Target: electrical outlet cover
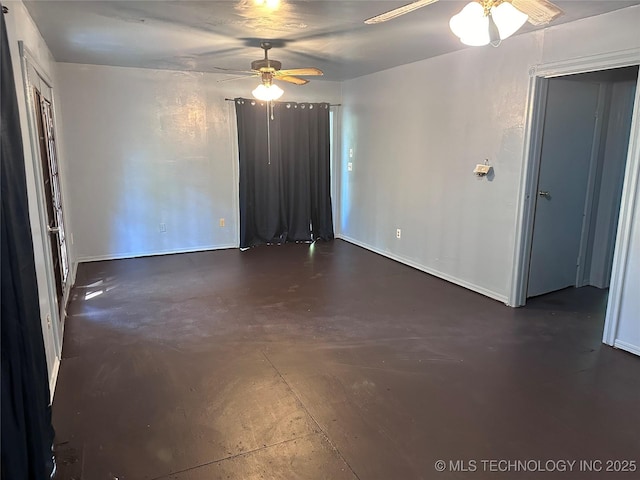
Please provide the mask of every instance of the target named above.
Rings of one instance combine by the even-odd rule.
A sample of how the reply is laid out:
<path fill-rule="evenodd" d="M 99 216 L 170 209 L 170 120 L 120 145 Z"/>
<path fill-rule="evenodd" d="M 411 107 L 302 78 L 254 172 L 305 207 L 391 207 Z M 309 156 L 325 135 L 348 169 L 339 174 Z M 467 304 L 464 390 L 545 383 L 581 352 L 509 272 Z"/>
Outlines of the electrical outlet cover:
<path fill-rule="evenodd" d="M 479 176 L 483 176 L 487 175 L 490 171 L 492 167 L 488 165 L 484 164 L 477 164 L 473 172 L 474 173 Z"/>

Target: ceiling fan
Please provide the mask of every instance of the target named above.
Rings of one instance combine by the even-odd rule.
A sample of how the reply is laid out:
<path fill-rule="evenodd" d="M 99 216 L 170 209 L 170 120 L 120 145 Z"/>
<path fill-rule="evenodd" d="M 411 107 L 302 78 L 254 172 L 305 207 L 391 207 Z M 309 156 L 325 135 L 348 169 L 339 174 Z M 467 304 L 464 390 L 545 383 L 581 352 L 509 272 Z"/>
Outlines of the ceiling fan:
<path fill-rule="evenodd" d="M 306 84 L 310 81 L 299 76 L 319 76 L 324 75 L 322 71 L 316 67 L 312 67 L 289 69 L 281 69 L 282 65 L 280 61 L 268 58 L 268 52 L 272 47 L 271 42 L 264 41 L 259 45 L 264 51 L 264 58 L 251 62 L 251 70 L 234 70 L 215 67 L 218 70 L 222 70 L 230 73 L 243 74 L 248 74 L 249 77 L 257 77 L 261 78 L 261 84 L 252 92 L 257 99 L 268 101 L 278 99 L 283 93 L 282 89 L 273 83 L 273 80 L 282 81 L 298 85 L 302 85 Z"/>
<path fill-rule="evenodd" d="M 485 8 L 487 3 L 490 7 L 504 2 L 512 4 L 515 8 L 528 15 L 528 21 L 533 25 L 545 25 L 564 13 L 559 7 L 547 0 L 481 0 L 477 3 L 481 3 Z M 365 24 L 375 24 L 387 21 L 436 2 L 437 0 L 418 0 L 413 2 L 365 20 Z"/>
<path fill-rule="evenodd" d="M 558 6 L 547 0 L 473 0 L 458 14 L 451 18 L 450 28 L 465 44 L 476 46 L 485 45 L 489 43 L 496 46 L 504 39 L 516 32 L 526 21 L 536 26 L 548 24 L 564 13 Z M 373 24 L 382 23 L 436 2 L 438 0 L 418 0 L 413 2 L 365 20 L 365 24 Z"/>

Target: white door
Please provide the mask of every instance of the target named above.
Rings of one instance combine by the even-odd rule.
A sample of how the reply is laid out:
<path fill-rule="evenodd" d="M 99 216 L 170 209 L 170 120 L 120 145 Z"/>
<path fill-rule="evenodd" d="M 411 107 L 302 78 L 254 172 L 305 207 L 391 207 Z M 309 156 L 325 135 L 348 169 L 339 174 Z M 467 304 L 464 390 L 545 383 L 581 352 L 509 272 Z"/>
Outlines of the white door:
<path fill-rule="evenodd" d="M 590 165 L 596 122 L 599 88 L 599 84 L 563 79 L 550 79 L 549 83 L 542 142 L 540 167 L 531 252 L 527 296 L 532 297 L 576 285 L 577 265 L 579 256 Z"/>

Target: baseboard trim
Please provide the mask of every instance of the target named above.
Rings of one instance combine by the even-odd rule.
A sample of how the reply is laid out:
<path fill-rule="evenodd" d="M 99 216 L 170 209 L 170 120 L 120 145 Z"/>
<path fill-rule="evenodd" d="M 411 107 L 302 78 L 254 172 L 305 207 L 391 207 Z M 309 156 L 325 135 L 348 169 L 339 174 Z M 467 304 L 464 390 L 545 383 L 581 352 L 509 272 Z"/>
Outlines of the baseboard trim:
<path fill-rule="evenodd" d="M 78 263 L 83 263 L 99 261 L 125 259 L 155 256 L 167 255 L 183 253 L 191 253 L 205 251 L 209 251 L 238 248 L 238 244 L 222 244 L 224 245 L 206 246 L 202 246 L 186 249 L 178 249 L 150 252 L 125 253 L 91 256 L 82 256 L 78 257 Z"/>
<path fill-rule="evenodd" d="M 633 354 L 640 356 L 640 346 L 635 345 L 619 340 L 615 340 L 614 343 L 614 347 L 620 349 L 624 350 Z"/>
<path fill-rule="evenodd" d="M 414 261 L 393 253 L 381 250 L 373 246 L 345 235 L 340 234 L 335 237 L 343 240 L 388 258 L 449 282 L 455 284 L 503 303 L 508 304 L 508 297 L 480 286 L 418 263 Z"/>

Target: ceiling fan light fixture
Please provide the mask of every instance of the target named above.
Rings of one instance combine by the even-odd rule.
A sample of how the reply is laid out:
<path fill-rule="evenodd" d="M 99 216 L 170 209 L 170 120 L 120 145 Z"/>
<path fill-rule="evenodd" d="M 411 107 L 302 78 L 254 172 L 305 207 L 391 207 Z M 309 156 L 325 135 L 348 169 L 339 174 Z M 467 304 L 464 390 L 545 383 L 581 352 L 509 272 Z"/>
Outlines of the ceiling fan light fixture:
<path fill-rule="evenodd" d="M 274 84 L 268 84 L 261 83 L 251 92 L 256 99 L 264 101 L 273 101 L 279 99 L 285 92 L 278 86 Z"/>
<path fill-rule="evenodd" d="M 450 27 L 453 33 L 460 38 L 461 42 L 470 46 L 482 46 L 491 43 L 495 45 L 517 32 L 527 20 L 528 16 L 505 1 L 486 10 L 483 4 L 473 1 L 465 6 L 458 14 L 453 16 L 450 21 Z M 489 16 L 497 28 L 500 40 L 491 38 L 491 28 Z"/>
<path fill-rule="evenodd" d="M 489 22 L 488 18 L 484 13 L 484 7 L 479 3 L 474 1 L 468 4 L 457 14 L 452 17 L 449 24 L 453 33 L 460 38 L 461 42 L 470 46 L 481 46 L 486 45 L 490 42 L 489 29 Z"/>
<path fill-rule="evenodd" d="M 274 10 L 278 8 L 280 4 L 280 0 L 254 0 L 256 5 L 261 6 L 265 6 L 269 9 Z"/>

